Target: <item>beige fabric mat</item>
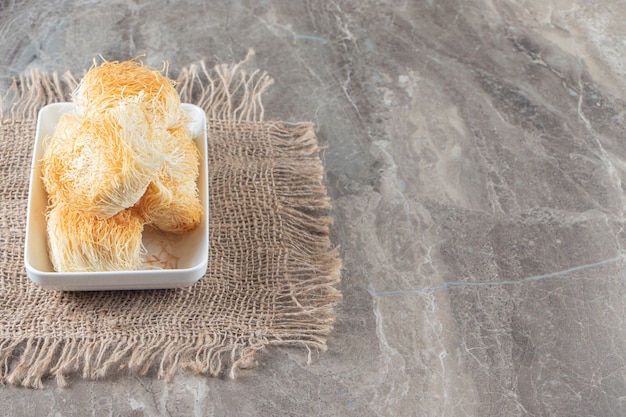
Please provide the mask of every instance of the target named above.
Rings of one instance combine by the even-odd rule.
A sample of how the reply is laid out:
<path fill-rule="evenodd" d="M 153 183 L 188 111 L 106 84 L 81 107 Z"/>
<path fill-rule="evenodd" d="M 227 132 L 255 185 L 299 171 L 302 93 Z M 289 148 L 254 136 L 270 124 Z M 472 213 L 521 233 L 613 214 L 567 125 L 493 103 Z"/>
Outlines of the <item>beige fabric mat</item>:
<path fill-rule="evenodd" d="M 70 75 L 49 75 L 33 72 L 19 78 L 4 96 L 0 148 L 1 191 L 0 201 L 0 382 L 40 388 L 49 378 L 64 386 L 73 378 L 96 379 L 111 373 L 147 374 L 169 379 L 180 369 L 202 374 L 235 376 L 237 369 L 255 366 L 255 353 L 270 345 L 290 345 L 323 350 L 334 321 L 334 309 L 341 297 L 337 287 L 340 277 L 340 261 L 336 249 L 332 249 L 328 235 L 331 221 L 327 214 L 331 206 L 322 182 L 323 168 L 312 124 L 265 121 L 261 96 L 272 80 L 260 71 L 245 71 L 246 62 L 234 65 L 222 65 L 209 70 L 201 63 L 181 70 L 178 85 L 182 100 L 204 107 L 209 119 L 210 259 L 206 276 L 190 289 L 75 293 L 44 290 L 31 283 L 25 273 L 23 260 L 29 172 L 38 109 L 48 103 L 67 100 L 77 81 Z"/>

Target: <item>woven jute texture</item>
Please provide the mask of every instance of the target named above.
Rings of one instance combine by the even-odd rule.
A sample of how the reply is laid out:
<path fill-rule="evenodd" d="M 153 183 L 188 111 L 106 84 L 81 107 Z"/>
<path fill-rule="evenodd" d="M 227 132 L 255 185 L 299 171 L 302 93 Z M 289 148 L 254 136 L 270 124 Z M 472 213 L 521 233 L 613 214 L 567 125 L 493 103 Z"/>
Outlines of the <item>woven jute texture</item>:
<path fill-rule="evenodd" d="M 338 287 L 341 261 L 329 238 L 330 202 L 323 184 L 323 166 L 313 126 L 309 123 L 288 123 L 265 120 L 261 94 L 273 82 L 264 72 L 246 71 L 247 61 L 232 65 L 222 65 L 209 69 L 201 62 L 182 69 L 177 83 L 182 101 L 197 104 L 207 112 L 209 137 L 210 259 L 206 275 L 193 287 L 171 290 L 95 292 L 59 292 L 40 288 L 26 277 L 23 260 L 29 172 L 38 110 L 47 103 L 65 101 L 77 82 L 73 76 L 31 72 L 17 79 L 3 95 L 0 149 L 1 191 L 0 200 L 0 382 L 39 388 L 49 380 L 65 386 L 74 378 L 97 379 L 112 373 L 148 374 L 168 380 L 181 370 L 216 376 L 235 376 L 237 370 L 255 366 L 255 353 L 267 346 L 288 345 L 323 351 L 334 321 L 334 310 L 341 297 Z"/>

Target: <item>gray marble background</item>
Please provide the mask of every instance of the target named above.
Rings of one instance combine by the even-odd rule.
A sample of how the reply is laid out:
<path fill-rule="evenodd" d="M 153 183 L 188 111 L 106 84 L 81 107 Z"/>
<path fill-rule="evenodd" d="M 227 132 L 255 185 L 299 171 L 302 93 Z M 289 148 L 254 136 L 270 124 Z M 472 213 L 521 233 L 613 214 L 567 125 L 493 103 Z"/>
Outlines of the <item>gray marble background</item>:
<path fill-rule="evenodd" d="M 625 268 L 626 94 L 626 3 L 622 0 L 546 0 L 180 1 L 5 1 L 0 2 L 0 84 L 5 88 L 12 77 L 34 66 L 49 71 L 83 71 L 98 54 L 111 61 L 146 54 L 146 63 L 158 66 L 167 59 L 172 71 L 203 59 L 210 65 L 241 60 L 249 47 L 256 50 L 256 66 L 266 71 L 277 81 L 265 98 L 266 118 L 315 122 L 327 169 L 327 184 L 334 203 L 333 243 L 342 246 L 344 296 L 327 352 L 314 354 L 310 365 L 305 351 L 275 347 L 260 355 L 258 368 L 242 372 L 237 380 L 178 375 L 170 386 L 158 380 L 123 375 L 93 382 L 74 380 L 67 390 L 48 383 L 44 390 L 0 387 L 0 411 L 7 416 L 521 416 L 626 416 L 626 272 Z"/>

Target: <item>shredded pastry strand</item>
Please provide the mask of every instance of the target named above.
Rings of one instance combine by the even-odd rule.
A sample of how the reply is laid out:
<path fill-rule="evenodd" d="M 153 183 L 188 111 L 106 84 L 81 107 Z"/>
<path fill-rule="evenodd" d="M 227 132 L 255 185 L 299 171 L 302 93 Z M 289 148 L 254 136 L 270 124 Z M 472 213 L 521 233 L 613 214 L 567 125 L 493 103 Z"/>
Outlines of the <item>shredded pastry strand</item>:
<path fill-rule="evenodd" d="M 94 65 L 83 78 L 72 95 L 72 99 L 81 115 L 93 112 L 100 113 L 109 108 L 114 107 L 121 101 L 132 99 L 148 104 L 155 123 L 160 124 L 167 129 L 177 128 L 186 125 L 186 117 L 180 106 L 181 102 L 173 81 L 156 69 L 150 68 L 136 60 L 104 62 L 98 66 Z"/>
<path fill-rule="evenodd" d="M 54 135 L 46 141 L 42 166 L 44 183 L 49 194 L 54 193 L 78 210 L 104 218 L 108 218 L 127 208 L 133 206 L 144 193 L 152 179 L 161 168 L 166 158 L 160 150 L 161 145 L 152 133 L 152 128 L 141 105 L 137 103 L 123 102 L 101 113 L 91 113 L 84 118 L 72 113 L 63 115 Z"/>
<path fill-rule="evenodd" d="M 146 66 L 136 60 L 121 62 L 105 62 L 90 69 L 72 95 L 76 110 L 62 115 L 52 136 L 44 140 L 44 154 L 42 160 L 42 177 L 49 200 L 47 215 L 49 252 L 55 270 L 67 272 L 82 271 L 131 270 L 139 268 L 146 254 L 141 242 L 144 226 L 149 225 L 164 232 L 181 234 L 193 230 L 200 224 L 203 212 L 197 185 L 200 156 L 187 125 L 187 120 L 173 82 L 159 71 Z"/>
<path fill-rule="evenodd" d="M 178 155 L 178 157 L 165 163 L 151 183 L 136 207 L 137 211 L 142 215 L 146 223 L 164 232 L 177 233 L 184 233 L 194 229 L 200 224 L 203 212 L 203 208 L 200 202 L 198 189 L 196 180 L 199 174 L 199 152 L 192 139 L 191 134 L 185 126 L 164 135 L 167 139 L 163 141 L 164 151 L 172 155 Z"/>
<path fill-rule="evenodd" d="M 49 253 L 52 263 L 57 271 L 76 272 L 88 272 L 134 270 L 140 266 L 145 255 L 145 251 L 142 241 L 142 233 L 144 229 L 144 223 L 142 218 L 131 209 L 124 210 L 108 219 L 104 219 L 78 211 L 63 201 L 56 200 L 51 205 L 47 213 L 47 222 L 49 249 Z"/>

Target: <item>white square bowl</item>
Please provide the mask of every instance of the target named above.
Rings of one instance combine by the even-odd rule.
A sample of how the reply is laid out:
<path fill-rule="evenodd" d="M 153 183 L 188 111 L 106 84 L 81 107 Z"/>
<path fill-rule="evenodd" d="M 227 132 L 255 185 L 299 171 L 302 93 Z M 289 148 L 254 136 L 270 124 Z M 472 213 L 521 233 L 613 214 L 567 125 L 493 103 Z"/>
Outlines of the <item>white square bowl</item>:
<path fill-rule="evenodd" d="M 209 222 L 206 114 L 202 109 L 192 104 L 181 104 L 189 119 L 189 126 L 201 156 L 198 182 L 199 196 L 204 209 L 204 214 L 199 228 L 180 236 L 172 237 L 171 242 L 163 242 L 163 234 L 150 233 L 150 228 L 146 227 L 143 238 L 149 256 L 160 257 L 164 244 L 168 249 L 168 256 L 178 261 L 172 269 L 142 269 L 129 271 L 75 272 L 55 272 L 48 254 L 46 217 L 47 195 L 41 177 L 42 141 L 53 134 L 61 114 L 74 110 L 74 103 L 54 103 L 44 107 L 39 111 L 30 177 L 24 259 L 27 276 L 37 285 L 50 289 L 65 291 L 152 289 L 178 288 L 192 285 L 205 275 L 208 264 L 209 250 L 208 235 Z"/>

